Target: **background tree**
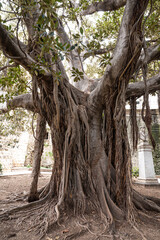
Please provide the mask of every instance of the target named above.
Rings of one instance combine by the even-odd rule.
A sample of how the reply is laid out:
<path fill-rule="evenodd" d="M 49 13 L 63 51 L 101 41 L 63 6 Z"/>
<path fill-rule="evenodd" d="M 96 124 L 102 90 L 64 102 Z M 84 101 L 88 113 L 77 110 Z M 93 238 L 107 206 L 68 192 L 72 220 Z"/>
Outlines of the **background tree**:
<path fill-rule="evenodd" d="M 152 39 L 151 35 L 148 42 L 145 41 L 145 27 L 151 16 L 155 19 L 158 18 L 159 1 L 149 4 L 147 0 L 109 1 L 81 1 L 75 3 L 71 1 L 53 0 L 35 1 L 20 0 L 9 2 L 10 14 L 15 15 L 16 25 L 15 31 L 8 27 L 5 20 L 1 17 L 0 30 L 0 46 L 4 55 L 18 65 L 22 66 L 32 76 L 32 93 L 19 96 L 8 102 L 8 107 L 24 107 L 38 113 L 48 124 L 51 130 L 54 162 L 50 183 L 41 192 L 41 200 L 18 209 L 10 210 L 10 215 L 32 208 L 35 212 L 33 218 L 38 214 L 40 223 L 36 225 L 40 230 L 40 235 L 44 235 L 50 225 L 59 220 L 61 211 L 71 209 L 78 214 L 94 208 L 102 212 L 109 224 L 113 226 L 114 220 L 133 219 L 135 209 L 160 211 L 160 200 L 142 196 L 132 188 L 131 177 L 131 159 L 127 133 L 125 108 L 126 100 L 132 99 L 132 104 L 138 96 L 144 95 L 144 105 L 143 118 L 150 134 L 150 112 L 148 104 L 148 94 L 159 89 L 160 74 L 152 76 L 146 74 L 148 64 L 159 59 L 160 54 L 158 38 Z M 88 57 L 106 53 L 100 61 L 101 68 L 105 67 L 99 79 L 89 79 L 84 70 L 83 63 Z M 86 16 L 98 11 L 113 11 L 103 15 L 102 19 L 106 19 L 103 25 L 98 14 L 97 18 L 98 22 L 91 35 Z M 130 79 L 134 79 L 138 76 L 145 81 L 129 84 Z M 68 61 L 70 72 L 66 72 L 64 60 Z M 22 28 L 24 33 L 21 39 L 18 33 Z M 133 135 L 135 148 L 137 135 Z M 135 117 L 132 125 L 136 126 Z M 1 217 L 7 216 L 5 212 Z M 124 11 L 120 8 L 125 6 Z M 106 41 L 108 36 L 110 41 Z M 156 66 L 157 71 L 159 62 Z M 120 16 L 123 11 L 123 17 Z"/>

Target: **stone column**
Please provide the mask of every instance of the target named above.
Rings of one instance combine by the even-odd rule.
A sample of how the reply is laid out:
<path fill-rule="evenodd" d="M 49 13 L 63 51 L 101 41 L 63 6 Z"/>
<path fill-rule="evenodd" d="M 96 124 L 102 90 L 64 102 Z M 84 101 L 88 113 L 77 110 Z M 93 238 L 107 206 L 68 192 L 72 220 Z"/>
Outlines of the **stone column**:
<path fill-rule="evenodd" d="M 146 138 L 144 139 L 141 138 L 142 141 L 141 142 L 138 148 L 138 152 L 139 168 L 139 177 L 138 179 L 139 183 L 148 185 L 157 184 L 158 184 L 158 181 L 156 177 L 155 178 L 155 173 L 153 161 L 152 150 L 152 146 L 151 146 Z"/>

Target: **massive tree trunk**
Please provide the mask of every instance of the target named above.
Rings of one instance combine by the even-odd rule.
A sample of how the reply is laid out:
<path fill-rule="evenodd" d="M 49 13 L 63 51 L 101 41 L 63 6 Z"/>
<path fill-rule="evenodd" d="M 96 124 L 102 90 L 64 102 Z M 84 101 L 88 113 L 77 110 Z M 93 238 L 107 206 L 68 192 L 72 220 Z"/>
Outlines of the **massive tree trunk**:
<path fill-rule="evenodd" d="M 41 93 L 43 96 L 42 108 L 51 129 L 53 146 L 53 152 L 55 161 L 50 184 L 48 190 L 48 194 L 58 199 L 55 209 L 58 220 L 60 208 L 63 204 L 73 207 L 76 212 L 84 212 L 90 201 L 100 208 L 110 222 L 116 219 L 130 218 L 133 212 L 133 196 L 131 184 L 131 165 L 130 152 L 127 133 L 125 109 L 126 93 L 129 80 L 133 72 L 142 47 L 141 23 L 143 14 L 147 3 L 146 1 L 128 1 L 126 7 L 114 56 L 111 62 L 111 67 L 108 67 L 104 76 L 97 88 L 89 95 L 79 92 L 70 85 L 66 79 L 61 79 L 60 83 L 53 81 L 51 86 L 41 85 Z M 38 85 L 38 79 L 35 75 L 35 81 Z M 53 91 L 49 92 L 52 86 Z M 118 50 L 121 46 L 121 51 Z"/>
<path fill-rule="evenodd" d="M 90 209 L 94 206 L 104 214 L 110 224 L 116 219 L 131 219 L 134 213 L 134 205 L 141 209 L 153 209 L 160 212 L 160 207 L 151 203 L 151 202 L 132 190 L 131 179 L 131 159 L 127 133 L 125 106 L 128 83 L 130 78 L 134 72 L 142 47 L 142 34 L 141 30 L 142 18 L 147 5 L 148 1 L 144 0 L 131 1 L 127 1 L 117 43 L 110 66 L 108 66 L 103 77 L 95 89 L 89 94 L 82 92 L 74 87 L 70 84 L 60 61 L 56 60 L 53 69 L 51 63 L 52 57 L 49 52 L 46 58 L 51 67 L 49 71 L 44 71 L 43 75 L 41 69 L 37 69 L 35 75 L 29 66 L 33 63 L 30 58 L 28 59 L 24 58 L 22 63 L 32 75 L 33 85 L 33 100 L 35 109 L 47 122 L 51 130 L 53 150 L 54 162 L 51 179 L 49 183 L 41 194 L 42 200 L 25 208 L 33 207 L 42 205 L 40 220 L 42 217 L 41 234 L 45 233 L 48 226 L 55 222 L 59 219 L 62 207 L 73 209 L 77 213 L 84 213 L 86 209 Z M 57 81 L 56 76 L 56 72 L 61 72 L 61 80 Z M 1 38 L 1 45 L 5 44 Z M 10 56 L 13 52 L 9 49 Z M 21 60 L 16 59 L 17 62 Z"/>

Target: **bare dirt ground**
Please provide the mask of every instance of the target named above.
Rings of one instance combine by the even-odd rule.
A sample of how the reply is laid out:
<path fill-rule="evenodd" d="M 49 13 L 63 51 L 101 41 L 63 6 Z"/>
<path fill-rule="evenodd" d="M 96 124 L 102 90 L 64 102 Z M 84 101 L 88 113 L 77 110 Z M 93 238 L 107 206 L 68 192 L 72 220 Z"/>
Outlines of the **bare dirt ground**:
<path fill-rule="evenodd" d="M 47 240 L 73 240 L 77 239 L 82 240 L 99 240 L 143 240 L 160 240 L 160 214 L 156 213 L 149 213 L 150 217 L 153 217 L 159 220 L 159 224 L 157 221 L 153 221 L 153 218 L 149 221 L 143 221 L 142 217 L 136 219 L 136 223 L 132 225 L 125 221 L 122 223 L 116 222 L 115 229 L 116 230 L 112 229 L 112 232 L 107 229 L 106 225 L 94 211 L 87 214 L 81 218 L 74 217 L 71 212 L 67 215 L 64 214 L 59 224 L 54 224 L 50 229 L 44 239 Z M 27 204 L 27 200 L 26 196 L 30 186 L 31 180 L 31 175 L 18 175 L 14 176 L 0 176 L 0 214 L 7 210 L 26 204 Z M 22 240 L 26 239 L 33 240 L 37 240 L 38 238 L 35 233 L 32 229 L 26 231 L 17 220 L 12 219 L 10 220 L 0 222 L 0 240 L 5 240 L 9 239 L 18 240 Z M 140 185 L 134 185 L 134 188 L 143 194 L 153 196 L 160 198 L 160 186 L 154 187 L 144 187 Z M 48 182 L 51 175 L 46 174 L 39 177 L 39 188 L 44 187 Z"/>

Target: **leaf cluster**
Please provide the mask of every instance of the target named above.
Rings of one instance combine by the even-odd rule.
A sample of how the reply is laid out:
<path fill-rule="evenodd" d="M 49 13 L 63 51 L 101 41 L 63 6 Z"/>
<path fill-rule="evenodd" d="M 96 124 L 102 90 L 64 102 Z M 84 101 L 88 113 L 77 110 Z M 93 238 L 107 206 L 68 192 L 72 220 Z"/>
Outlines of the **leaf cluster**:
<path fill-rule="evenodd" d="M 5 93 L 5 95 L 0 96 L 0 101 L 3 102 L 13 97 L 13 96 L 17 96 L 21 94 L 26 93 L 28 89 L 28 80 L 25 75 L 27 73 L 21 68 L 23 67 L 18 66 L 17 67 L 13 67 L 8 69 L 6 73 L 5 71 L 0 78 L 0 82 L 1 90 L 3 90 Z"/>
<path fill-rule="evenodd" d="M 77 82 L 84 78 L 84 73 L 78 70 L 78 68 L 73 67 L 71 71 L 73 80 L 75 81 L 73 82 Z"/>

